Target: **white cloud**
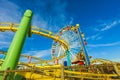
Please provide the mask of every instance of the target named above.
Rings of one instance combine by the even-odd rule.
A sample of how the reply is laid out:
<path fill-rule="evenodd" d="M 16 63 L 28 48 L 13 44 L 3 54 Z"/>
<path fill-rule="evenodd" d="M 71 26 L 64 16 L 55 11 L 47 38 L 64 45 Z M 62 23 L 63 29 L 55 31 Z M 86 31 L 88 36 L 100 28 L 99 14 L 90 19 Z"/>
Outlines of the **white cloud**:
<path fill-rule="evenodd" d="M 38 58 L 47 59 L 51 59 L 52 55 L 51 57 L 51 49 L 46 49 L 48 50 L 43 50 L 33 51 L 29 51 L 26 53 L 25 54 L 38 57 Z"/>
<path fill-rule="evenodd" d="M 103 31 L 108 30 L 109 29 L 120 23 L 120 20 L 116 21 L 114 21 L 111 23 L 107 25 L 103 28 L 100 30 Z"/>
<path fill-rule="evenodd" d="M 98 40 L 102 39 L 102 36 L 100 36 L 95 39 Z"/>
<path fill-rule="evenodd" d="M 22 16 L 20 12 L 20 8 L 15 4 L 7 0 L 2 0 L 0 3 L 1 7 L 0 8 L 0 23 L 1 21 L 4 22 L 18 22 L 20 20 L 21 16 Z"/>
<path fill-rule="evenodd" d="M 91 47 L 102 47 L 115 46 L 120 45 L 120 41 L 117 42 L 105 44 L 89 44 L 86 46 Z"/>
<path fill-rule="evenodd" d="M 99 31 L 105 31 L 110 29 L 114 27 L 119 24 L 120 24 L 120 20 L 115 20 L 109 23 L 104 23 L 97 26 L 100 26 L 96 28 L 96 26 L 94 30 Z"/>
<path fill-rule="evenodd" d="M 0 41 L 0 49 L 3 48 L 8 48 L 10 46 L 10 42 L 2 41 Z"/>
<path fill-rule="evenodd" d="M 65 2 L 60 2 L 62 1 L 58 0 L 51 4 L 51 2 L 49 1 L 45 1 L 43 0 L 40 5 L 42 8 L 41 12 L 36 13 L 38 14 L 35 13 L 33 17 L 33 25 L 46 29 L 56 33 L 57 32 L 61 29 L 60 28 L 70 24 L 70 25 L 73 24 L 73 18 L 71 17 L 67 18 L 66 13 L 67 2 L 63 1 Z M 46 8 L 49 8 L 45 5 L 48 4 L 50 4 L 49 10 L 46 11 Z M 58 6 L 59 5 L 61 6 Z"/>
<path fill-rule="evenodd" d="M 6 40 L 10 39 L 14 36 L 14 32 L 8 31 L 4 31 L 6 32 L 0 32 L 0 40 Z"/>
<path fill-rule="evenodd" d="M 69 20 L 69 25 L 72 25 L 73 23 L 74 18 L 73 20 L 72 16 L 70 22 Z"/>
<path fill-rule="evenodd" d="M 14 33 L 12 32 L 0 32 L 0 49 L 4 48 L 8 48 L 9 47 L 14 35 Z"/>
<path fill-rule="evenodd" d="M 3 39 L 4 37 L 4 35 L 0 34 L 0 39 Z"/>
<path fill-rule="evenodd" d="M 1 0 L 0 3 L 0 7 L 1 5 L 0 10 L 0 22 L 11 22 L 18 23 L 20 21 L 22 14 L 21 15 L 20 10 L 19 6 L 18 6 L 10 1 L 6 0 Z M 0 32 L 0 48 L 8 48 L 9 47 L 13 37 L 14 33 L 12 32 Z"/>
<path fill-rule="evenodd" d="M 97 26 L 99 27 L 95 27 L 94 30 L 97 31 L 102 32 L 110 29 L 114 27 L 119 24 L 120 24 L 120 20 L 116 20 L 110 23 L 104 23 Z M 92 40 L 98 40 L 102 39 L 102 36 L 99 35 L 102 33 L 97 33 L 99 34 L 96 34 L 86 38 L 87 40 L 91 39 Z"/>
<path fill-rule="evenodd" d="M 90 39 L 94 40 L 97 36 L 98 38 L 99 34 L 94 34 L 96 35 L 93 35 L 89 37 L 85 38 L 88 40 Z"/>
<path fill-rule="evenodd" d="M 50 2 L 52 1 L 43 1 L 45 0 L 41 1 L 41 4 L 39 6 L 43 9 L 39 9 L 42 11 L 39 11 L 36 15 L 36 12 L 33 16 L 33 25 L 46 29 L 51 31 L 56 32 L 61 28 L 59 27 L 63 27 L 71 21 L 71 18 L 69 22 L 67 22 L 67 19 L 65 15 L 66 13 L 66 9 L 65 11 L 67 4 L 66 2 L 62 2 L 59 0 L 58 0 L 53 3 Z M 50 4 L 49 10 L 46 10 L 49 8 L 45 5 L 47 4 Z M 37 3 L 36 4 L 37 6 Z M 59 5 L 61 6 L 58 6 Z"/>
<path fill-rule="evenodd" d="M 98 40 L 102 39 L 102 35 L 101 37 L 100 34 L 96 34 L 94 35 L 93 35 L 89 37 L 86 38 L 86 40 L 90 40 L 88 39 L 94 40 Z"/>
<path fill-rule="evenodd" d="M 36 24 L 37 27 L 44 28 L 46 29 L 48 24 L 48 22 L 43 19 L 40 15 L 37 14 L 33 16 L 33 20 L 31 21 L 33 21 L 32 25 L 35 26 Z"/>

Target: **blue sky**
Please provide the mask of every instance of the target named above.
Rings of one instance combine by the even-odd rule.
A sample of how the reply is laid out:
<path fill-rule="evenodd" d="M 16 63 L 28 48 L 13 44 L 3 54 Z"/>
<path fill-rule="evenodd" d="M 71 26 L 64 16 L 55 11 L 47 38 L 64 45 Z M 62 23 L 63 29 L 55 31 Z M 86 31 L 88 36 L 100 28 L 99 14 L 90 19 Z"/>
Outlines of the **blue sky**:
<path fill-rule="evenodd" d="M 93 58 L 103 58 L 116 61 L 120 61 L 120 13 L 120 0 L 28 0 L 1 0 L 0 3 L 0 22 L 10 22 L 19 23 L 22 17 L 24 12 L 27 8 L 32 10 L 34 14 L 33 16 L 32 25 L 49 30 L 55 33 L 56 33 L 63 27 L 70 24 L 74 26 L 77 22 L 78 23 L 80 24 L 81 28 L 85 34 L 87 41 L 88 44 L 86 48 L 87 48 L 88 54 L 89 55 L 93 56 Z M 51 52 L 52 40 L 41 36 L 35 35 L 33 33 L 32 38 L 27 38 L 22 52 L 31 55 L 40 57 L 48 55 Z M 0 32 L 0 49 L 5 50 L 7 50 L 11 42 L 14 35 L 14 33 L 12 32 Z"/>

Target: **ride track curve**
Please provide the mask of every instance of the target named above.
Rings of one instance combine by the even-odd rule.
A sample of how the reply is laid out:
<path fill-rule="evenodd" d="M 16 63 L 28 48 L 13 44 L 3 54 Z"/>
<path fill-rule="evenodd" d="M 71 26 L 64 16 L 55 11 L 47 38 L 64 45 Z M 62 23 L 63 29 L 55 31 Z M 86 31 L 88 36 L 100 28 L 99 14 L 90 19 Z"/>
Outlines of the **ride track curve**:
<path fill-rule="evenodd" d="M 35 26 L 31 26 L 30 30 L 28 32 L 28 36 L 31 36 L 31 34 L 35 34 L 39 35 L 44 36 L 46 37 L 54 40 L 54 42 L 58 42 L 61 46 L 62 45 L 65 51 L 63 54 L 57 57 L 54 57 L 50 60 L 43 60 L 39 58 L 39 59 L 37 57 L 31 56 L 33 58 L 39 60 L 39 61 L 40 62 L 35 62 L 35 64 L 46 63 L 44 64 L 48 63 L 47 64 L 50 62 L 54 62 L 55 60 L 59 60 L 63 58 L 67 57 L 68 61 L 67 59 L 69 67 L 71 64 L 71 60 L 69 59 L 70 57 L 70 52 L 69 54 L 70 49 L 70 45 L 69 45 L 64 38 L 63 40 L 63 36 L 62 38 L 59 34 L 54 34 L 53 32 L 40 28 L 39 28 Z M 9 31 L 16 32 L 18 29 L 19 24 L 10 23 L 6 22 L 0 22 L 0 31 L 4 32 L 5 31 Z M 85 52 L 84 51 L 86 51 L 85 46 L 84 48 L 84 44 L 85 43 L 81 42 L 83 49 L 83 50 L 86 59 L 86 63 L 84 64 L 90 65 L 90 62 L 88 58 L 87 52 Z M 76 26 L 72 26 L 71 29 L 73 29 L 74 28 L 77 32 L 78 30 L 77 34 L 78 33 L 80 34 L 78 36 L 81 36 L 82 39 L 82 36 L 80 35 L 82 33 L 79 33 L 79 29 L 79 24 L 76 24 Z M 24 55 L 24 57 L 28 57 L 28 55 Z"/>
<path fill-rule="evenodd" d="M 65 50 L 69 50 L 69 45 L 62 39 L 57 35 L 50 31 L 40 28 L 33 26 L 31 26 L 31 33 L 29 34 L 33 33 L 31 34 L 35 34 L 47 37 L 48 38 L 53 39 L 53 40 L 58 42 L 63 46 Z M 1 32 L 8 31 L 16 32 L 18 29 L 19 24 L 17 24 L 6 22 L 0 22 L 0 30 Z M 56 60 L 56 58 L 51 58 L 53 59 L 50 60 L 43 60 L 39 58 L 39 59 L 36 57 L 33 56 L 31 57 L 39 60 L 41 61 L 37 63 L 42 63 L 40 62 L 45 63 L 47 63 L 52 62 Z M 64 53 L 64 54 L 58 57 L 57 58 L 57 59 L 60 59 L 65 57 L 66 55 L 66 53 Z M 29 57 L 26 55 L 24 55 L 24 57 Z"/>
<path fill-rule="evenodd" d="M 31 28 L 31 33 L 34 34 L 35 34 L 47 37 L 56 41 L 58 41 L 62 46 L 63 44 L 63 46 L 65 50 L 69 50 L 69 46 L 65 40 L 61 38 L 60 37 L 60 36 L 53 33 L 49 31 L 33 26 Z M 70 76 L 72 77 L 84 79 L 86 76 L 86 75 L 90 77 L 87 77 L 87 79 L 95 79 L 93 78 L 97 79 L 101 77 L 102 79 L 103 80 L 104 80 L 104 78 L 108 80 L 113 76 L 118 76 L 119 74 L 119 72 L 117 72 L 119 70 L 115 69 L 116 70 L 117 74 L 99 74 L 93 73 L 83 72 L 71 71 L 68 69 L 69 70 L 65 70 L 64 73 L 67 74 L 74 75 L 78 75 L 80 76 Z M 10 23 L 6 23 L 0 22 L 0 31 L 4 32 L 5 31 L 11 31 L 16 32 L 18 29 L 19 24 Z M 13 70 L 13 72 L 18 72 L 17 74 L 23 75 L 25 78 L 36 79 L 40 78 L 40 80 L 44 78 L 39 76 L 41 75 L 36 73 L 35 73 L 32 75 L 30 74 L 31 71 L 23 70 L 19 71 L 21 70 Z M 47 63 L 55 61 L 57 59 L 61 59 L 65 57 L 66 57 L 66 53 L 64 53 L 64 54 L 56 58 L 54 58 L 50 60 L 43 60 L 39 58 L 32 56 L 30 57 L 37 59 L 43 63 Z M 50 68 L 50 69 L 52 68 L 56 68 L 56 67 L 61 69 L 61 66 L 60 65 L 57 65 L 53 66 L 45 66 L 44 68 L 41 66 L 35 66 L 36 67 L 43 70 L 43 69 L 47 69 L 46 70 Z M 27 57 L 28 57 L 28 55 L 22 55 L 20 56 Z M 18 63 L 21 64 L 27 65 L 25 62 L 25 64 L 20 62 Z M 49 80 L 53 79 L 52 78 L 48 76 L 49 77 Z M 101 61 L 102 60 L 97 59 L 97 61 Z M 57 74 L 62 71 L 60 69 L 59 72 Z M 33 66 L 33 68 L 35 67 L 32 65 L 29 66 Z M 55 72 L 57 72 L 56 69 Z M 82 73 L 83 76 L 81 76 Z M 39 61 L 38 64 L 40 63 Z M 48 79 L 44 79 L 47 80 L 48 80 Z M 4 51 L 3 53 L 5 53 Z M 54 75 L 56 75 L 55 73 Z M 34 76 L 32 77 L 30 76 Z M 92 61 L 91 62 L 92 64 Z"/>

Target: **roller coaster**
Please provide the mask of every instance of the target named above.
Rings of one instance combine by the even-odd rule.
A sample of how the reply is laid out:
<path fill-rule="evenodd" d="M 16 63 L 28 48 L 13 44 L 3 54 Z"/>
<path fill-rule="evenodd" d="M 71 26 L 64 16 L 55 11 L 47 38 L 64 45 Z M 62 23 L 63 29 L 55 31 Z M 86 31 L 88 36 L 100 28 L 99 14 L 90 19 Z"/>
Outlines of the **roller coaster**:
<path fill-rule="evenodd" d="M 0 22 L 0 31 L 3 32 L 9 31 L 16 32 L 14 36 L 13 40 L 8 50 L 9 51 L 0 50 L 0 56 L 3 56 L 4 54 L 4 58 L 1 58 L 0 61 L 0 80 L 120 80 L 120 63 L 111 61 L 109 60 L 98 58 L 100 59 L 91 59 L 91 56 L 88 56 L 88 54 L 86 48 L 87 43 L 85 37 L 85 36 L 80 27 L 79 24 L 74 25 L 76 26 L 69 25 L 64 27 L 60 30 L 56 34 L 50 31 L 43 29 L 39 27 L 33 26 L 31 24 L 32 15 L 32 11 L 31 10 L 27 10 L 24 14 L 24 15 L 20 23 L 20 24 L 11 23 L 5 22 Z M 30 39 L 32 34 L 34 34 L 42 36 L 49 38 L 53 40 L 53 42 L 51 50 L 51 55 L 52 57 L 48 59 L 40 58 L 34 56 L 23 54 L 21 53 L 27 34 Z M 27 61 L 22 62 L 21 60 L 25 58 L 29 60 Z"/>

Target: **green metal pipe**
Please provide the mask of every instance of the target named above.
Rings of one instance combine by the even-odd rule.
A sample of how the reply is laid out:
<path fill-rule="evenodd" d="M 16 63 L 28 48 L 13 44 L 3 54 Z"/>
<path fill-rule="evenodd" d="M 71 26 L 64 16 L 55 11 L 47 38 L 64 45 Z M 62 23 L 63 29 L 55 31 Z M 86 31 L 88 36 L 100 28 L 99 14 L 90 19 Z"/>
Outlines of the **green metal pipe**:
<path fill-rule="evenodd" d="M 18 63 L 22 49 L 24 44 L 25 40 L 27 34 L 31 23 L 32 15 L 32 11 L 30 10 L 26 10 L 26 12 L 25 12 L 20 24 L 18 30 L 15 35 L 11 44 L 8 50 L 4 63 L 2 65 L 1 70 L 7 70 L 9 68 L 11 70 L 17 69 L 16 68 L 16 67 Z M 3 80 L 1 78 L 0 76 L 0 80 Z"/>
<path fill-rule="evenodd" d="M 66 50 L 66 54 L 67 60 L 67 66 L 71 66 L 71 63 L 70 54 L 69 50 Z"/>

